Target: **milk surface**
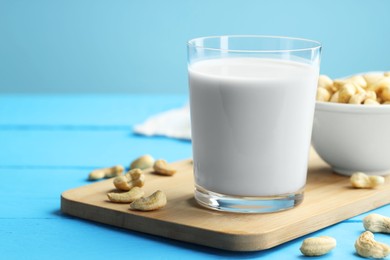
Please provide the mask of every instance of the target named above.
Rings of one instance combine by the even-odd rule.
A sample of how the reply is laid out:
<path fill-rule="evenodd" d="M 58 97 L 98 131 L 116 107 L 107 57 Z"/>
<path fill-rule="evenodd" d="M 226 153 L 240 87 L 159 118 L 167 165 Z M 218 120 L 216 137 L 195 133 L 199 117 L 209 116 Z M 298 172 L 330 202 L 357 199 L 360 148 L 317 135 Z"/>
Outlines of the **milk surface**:
<path fill-rule="evenodd" d="M 190 97 L 194 170 L 196 184 L 210 191 L 228 195 L 245 196 L 270 196 L 296 192 L 305 185 L 315 99 L 318 69 L 313 66 L 289 61 L 255 58 L 227 58 L 223 59 L 213 59 L 196 62 L 189 66 Z"/>

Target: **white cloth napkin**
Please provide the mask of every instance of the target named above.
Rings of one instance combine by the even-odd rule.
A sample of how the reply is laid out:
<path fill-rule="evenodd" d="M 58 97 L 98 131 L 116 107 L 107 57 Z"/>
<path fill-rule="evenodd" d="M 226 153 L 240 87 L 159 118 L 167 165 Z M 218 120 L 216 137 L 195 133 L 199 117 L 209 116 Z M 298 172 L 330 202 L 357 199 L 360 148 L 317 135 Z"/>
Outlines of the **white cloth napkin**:
<path fill-rule="evenodd" d="M 185 107 L 170 110 L 155 115 L 148 118 L 142 123 L 135 126 L 133 130 L 136 133 L 148 136 L 165 136 L 173 138 L 191 140 L 191 131 L 190 120 L 189 105 L 183 106 Z"/>

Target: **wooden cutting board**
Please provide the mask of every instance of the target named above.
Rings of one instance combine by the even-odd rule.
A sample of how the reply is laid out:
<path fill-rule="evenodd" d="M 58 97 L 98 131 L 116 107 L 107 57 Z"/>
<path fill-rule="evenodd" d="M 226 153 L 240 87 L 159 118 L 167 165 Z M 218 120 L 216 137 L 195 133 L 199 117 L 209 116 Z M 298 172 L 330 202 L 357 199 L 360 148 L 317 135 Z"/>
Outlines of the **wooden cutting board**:
<path fill-rule="evenodd" d="M 106 180 L 63 192 L 61 199 L 61 209 L 64 213 L 85 219 L 99 222 L 115 226 L 197 244 L 234 251 L 253 251 L 267 249 L 336 223 L 362 213 L 390 203 L 390 177 L 386 178 L 385 184 L 376 189 L 352 189 L 349 183 L 349 177 L 334 174 L 328 166 L 312 150 L 310 158 L 308 178 L 303 203 L 294 209 L 276 213 L 260 214 L 248 214 L 226 213 L 206 209 L 198 205 L 194 199 L 193 194 L 194 186 L 193 181 L 192 164 L 189 159 L 171 164 L 179 171 L 173 176 L 169 177 L 156 175 L 150 170 L 146 170 L 146 183 L 143 188 L 147 196 L 159 189 L 165 192 L 169 203 L 159 211 L 147 212 L 130 211 L 128 204 L 117 204 L 107 201 L 106 193 L 114 188 L 111 180 Z"/>

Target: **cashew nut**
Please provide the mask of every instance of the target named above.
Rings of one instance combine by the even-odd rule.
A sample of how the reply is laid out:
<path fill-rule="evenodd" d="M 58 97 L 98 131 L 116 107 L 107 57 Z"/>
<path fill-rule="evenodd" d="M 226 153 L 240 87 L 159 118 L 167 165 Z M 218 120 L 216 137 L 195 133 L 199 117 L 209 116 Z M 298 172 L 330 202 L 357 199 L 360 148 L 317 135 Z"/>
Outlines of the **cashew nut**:
<path fill-rule="evenodd" d="M 381 95 L 381 99 L 382 97 L 383 101 L 390 101 L 390 82 L 389 85 L 386 86 L 382 88 Z"/>
<path fill-rule="evenodd" d="M 374 188 L 384 183 L 385 180 L 384 177 L 375 175 L 369 176 L 361 172 L 357 172 L 353 174 L 352 175 L 350 178 L 351 183 L 354 188 Z"/>
<path fill-rule="evenodd" d="M 142 170 L 144 169 L 151 168 L 153 165 L 155 160 L 154 159 L 151 155 L 144 155 L 134 160 L 130 165 L 130 169 L 133 169 L 138 168 Z"/>
<path fill-rule="evenodd" d="M 176 169 L 173 168 L 169 166 L 167 162 L 164 160 L 156 160 L 153 166 L 154 171 L 159 174 L 164 175 L 172 176 L 172 175 L 176 173 Z"/>
<path fill-rule="evenodd" d="M 344 79 L 335 79 L 333 82 L 334 87 L 337 91 L 339 89 L 347 83 L 349 83 Z"/>
<path fill-rule="evenodd" d="M 390 218 L 377 214 L 374 213 L 367 216 L 363 219 L 363 223 L 364 227 L 367 231 L 385 233 L 390 233 Z"/>
<path fill-rule="evenodd" d="M 350 77 L 346 79 L 346 81 L 362 88 L 366 88 L 367 87 L 367 83 L 365 79 L 362 75 L 357 75 Z"/>
<path fill-rule="evenodd" d="M 349 103 L 352 104 L 362 104 L 366 98 L 366 93 L 359 93 L 354 95 L 349 99 Z"/>
<path fill-rule="evenodd" d="M 96 180 L 104 178 L 112 178 L 110 177 L 120 176 L 124 171 L 124 167 L 120 165 L 117 165 L 112 167 L 106 168 L 97 169 L 89 173 L 88 179 L 91 180 Z"/>
<path fill-rule="evenodd" d="M 144 191 L 140 188 L 138 187 L 132 187 L 128 192 L 118 193 L 115 192 L 107 193 L 107 196 L 110 201 L 118 203 L 130 203 L 140 198 L 144 195 Z"/>
<path fill-rule="evenodd" d="M 330 96 L 331 96 L 329 91 L 326 88 L 322 87 L 318 87 L 316 96 L 316 100 L 319 101 L 324 101 L 326 102 L 330 100 Z"/>
<path fill-rule="evenodd" d="M 321 75 L 318 82 L 318 87 L 316 100 L 318 101 L 327 102 L 357 104 L 372 105 L 388 104 L 390 101 L 390 76 L 389 78 L 390 71 L 386 74 L 373 73 L 361 75 L 357 75 L 344 79 L 336 79 L 332 82 L 330 78 L 324 75 Z M 331 98 L 327 98 L 329 94 Z"/>
<path fill-rule="evenodd" d="M 129 172 L 122 176 L 116 177 L 113 182 L 115 187 L 120 190 L 127 191 L 136 186 L 141 188 L 144 184 L 145 180 L 145 176 L 142 171 L 143 170 L 138 169 L 134 169 L 129 171 Z"/>
<path fill-rule="evenodd" d="M 320 75 L 318 81 L 318 87 L 320 87 L 324 88 L 330 92 L 333 92 L 333 80 L 329 77 L 326 75 Z"/>
<path fill-rule="evenodd" d="M 331 251 L 332 249 L 336 247 L 336 241 L 334 238 L 327 236 L 321 236 L 319 237 L 313 237 L 305 239 L 302 244 L 300 248 L 300 251 L 306 256 L 318 256 L 323 255 Z"/>
<path fill-rule="evenodd" d="M 345 83 L 340 89 L 339 93 L 339 97 L 338 102 L 341 103 L 348 103 L 350 98 L 356 93 L 356 88 L 353 84 L 349 83 Z"/>
<path fill-rule="evenodd" d="M 339 96 L 340 92 L 338 91 L 336 91 L 332 96 L 330 100 L 330 102 L 337 103 L 339 99 Z"/>
<path fill-rule="evenodd" d="M 377 95 L 375 91 L 371 90 L 368 90 L 366 93 L 366 98 L 369 99 L 375 100 L 377 99 Z"/>
<path fill-rule="evenodd" d="M 378 101 L 371 99 L 367 98 L 364 102 L 365 105 L 379 105 L 380 103 Z"/>
<path fill-rule="evenodd" d="M 333 89 L 337 90 L 342 88 L 343 86 L 347 84 L 351 84 L 355 86 L 356 87 L 360 87 L 358 88 L 362 89 L 367 87 L 367 83 L 362 75 L 356 75 L 345 79 L 335 79 L 333 82 Z"/>
<path fill-rule="evenodd" d="M 145 211 L 150 211 L 159 209 L 165 206 L 167 202 L 167 200 L 166 196 L 162 191 L 158 190 L 148 197 L 143 197 L 138 199 L 134 201 L 130 204 L 130 209 L 134 210 Z"/>
<path fill-rule="evenodd" d="M 383 91 L 381 90 L 390 86 L 390 77 L 384 77 L 378 81 L 370 87 L 370 89 L 376 91 L 374 92 L 379 92 Z"/>
<path fill-rule="evenodd" d="M 355 247 L 356 251 L 360 256 L 370 258 L 368 257 L 377 258 L 383 258 L 390 254 L 390 247 L 384 243 L 378 242 L 374 240 L 374 234 L 369 231 L 364 231 L 359 237 L 356 241 L 355 243 Z"/>
<path fill-rule="evenodd" d="M 367 87 L 369 88 L 384 77 L 383 75 L 376 73 L 371 73 L 367 74 L 363 75 L 363 76 L 367 83 Z"/>

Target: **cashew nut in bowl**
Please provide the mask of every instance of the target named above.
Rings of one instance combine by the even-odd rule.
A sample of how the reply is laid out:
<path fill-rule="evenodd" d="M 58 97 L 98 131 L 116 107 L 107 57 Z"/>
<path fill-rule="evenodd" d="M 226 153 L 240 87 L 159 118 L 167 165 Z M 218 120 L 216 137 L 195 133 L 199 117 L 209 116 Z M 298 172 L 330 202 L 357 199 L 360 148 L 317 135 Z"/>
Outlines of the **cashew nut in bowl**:
<path fill-rule="evenodd" d="M 316 100 L 321 101 L 325 101 L 325 102 L 329 101 L 331 96 L 329 91 L 326 88 L 322 87 L 318 87 L 317 92 Z"/>
<path fill-rule="evenodd" d="M 379 104 L 381 103 L 376 100 L 370 99 L 366 99 L 363 104 L 366 105 L 381 105 Z"/>
<path fill-rule="evenodd" d="M 367 87 L 367 83 L 363 75 L 357 75 L 350 77 L 345 80 L 349 83 L 351 83 L 358 87 L 365 88 Z"/>
<path fill-rule="evenodd" d="M 380 92 L 384 89 L 389 87 L 390 85 L 390 77 L 384 77 L 375 83 L 376 84 L 371 85 L 369 89 L 372 90 L 373 90 L 378 93 L 379 92 Z"/>
<path fill-rule="evenodd" d="M 390 101 L 390 84 L 386 86 L 387 87 L 382 88 L 381 96 L 383 100 L 383 101 L 387 102 L 385 101 Z"/>
<path fill-rule="evenodd" d="M 91 172 L 89 175 L 88 179 L 91 180 L 96 180 L 104 178 L 112 178 L 110 177 L 120 176 L 124 171 L 124 167 L 121 165 L 116 165 L 116 166 L 105 168 L 97 169 Z"/>
<path fill-rule="evenodd" d="M 130 204 L 130 209 L 134 210 L 145 211 L 151 211 L 159 209 L 165 206 L 167 202 L 167 200 L 166 196 L 162 191 L 158 190 L 148 197 L 143 197 L 134 201 Z"/>
<path fill-rule="evenodd" d="M 376 101 L 377 99 L 377 95 L 375 91 L 369 90 L 366 92 L 366 98 L 369 99 Z"/>
<path fill-rule="evenodd" d="M 342 103 L 370 105 L 380 105 L 390 101 L 390 80 L 389 71 L 384 73 L 370 73 L 352 76 L 348 78 L 331 80 L 327 75 L 320 75 L 317 86 L 318 86 L 316 100 L 323 102 Z M 328 93 L 331 97 L 328 98 Z M 327 93 L 323 90 L 329 91 Z M 361 95 L 356 96 L 357 94 Z"/>
<path fill-rule="evenodd" d="M 349 100 L 349 103 L 352 104 L 361 104 L 365 101 L 366 97 L 366 93 L 356 93 L 358 94 L 354 94 Z"/>
<path fill-rule="evenodd" d="M 367 216 L 363 219 L 363 223 L 364 227 L 367 231 L 385 233 L 390 233 L 390 218 L 377 214 L 374 213 Z"/>
<path fill-rule="evenodd" d="M 356 92 L 356 88 L 353 84 L 349 83 L 347 83 L 341 87 L 339 91 L 339 98 L 338 102 L 341 103 L 348 103 L 350 99 Z"/>
<path fill-rule="evenodd" d="M 384 77 L 385 76 L 379 73 L 366 73 L 368 74 L 364 74 L 363 77 L 367 83 L 367 88 L 369 88 Z"/>
<path fill-rule="evenodd" d="M 134 169 L 138 168 L 142 170 L 149 168 L 151 168 L 153 165 L 155 160 L 154 159 L 151 155 L 144 155 L 134 160 L 130 165 L 130 169 Z"/>
<path fill-rule="evenodd" d="M 324 88 L 330 92 L 331 93 L 333 93 L 334 92 L 333 87 L 334 84 L 332 79 L 326 75 L 320 75 L 318 81 L 318 87 L 320 87 Z"/>
<path fill-rule="evenodd" d="M 115 187 L 120 190 L 127 191 L 136 186 L 138 187 L 142 187 L 144 185 L 145 181 L 145 176 L 142 171 L 143 170 L 137 169 L 133 169 L 126 173 L 125 175 L 121 176 L 115 178 L 113 182 Z"/>
<path fill-rule="evenodd" d="M 344 79 L 335 79 L 333 82 L 333 88 L 336 92 L 338 90 L 347 83 L 349 83 Z"/>
<path fill-rule="evenodd" d="M 321 236 L 319 237 L 313 237 L 305 239 L 302 244 L 300 248 L 300 251 L 306 256 L 318 256 L 323 255 L 331 251 L 332 249 L 336 247 L 336 241 L 334 238 L 327 236 Z"/>
<path fill-rule="evenodd" d="M 375 258 L 383 258 L 389 255 L 390 253 L 390 247 L 384 243 L 378 242 L 374 240 L 374 234 L 369 231 L 364 231 L 359 237 L 356 241 L 355 243 L 355 247 L 356 251 L 360 256 L 368 258 L 370 257 Z"/>
<path fill-rule="evenodd" d="M 110 201 L 118 203 L 130 203 L 140 198 L 144 195 L 144 192 L 141 188 L 137 187 L 133 187 L 127 192 L 117 193 L 115 192 L 107 193 L 107 196 Z"/>
<path fill-rule="evenodd" d="M 336 103 L 338 102 L 339 98 L 339 96 L 340 92 L 338 91 L 336 91 L 331 97 L 329 101 L 329 102 Z"/>

